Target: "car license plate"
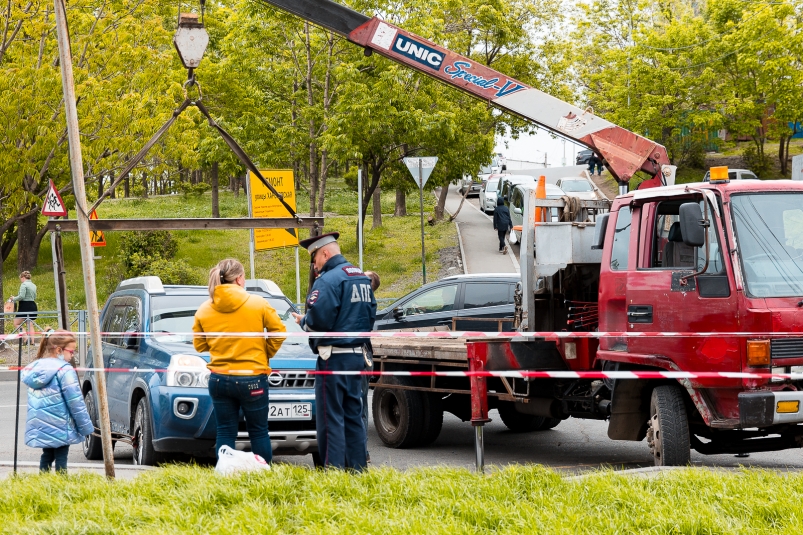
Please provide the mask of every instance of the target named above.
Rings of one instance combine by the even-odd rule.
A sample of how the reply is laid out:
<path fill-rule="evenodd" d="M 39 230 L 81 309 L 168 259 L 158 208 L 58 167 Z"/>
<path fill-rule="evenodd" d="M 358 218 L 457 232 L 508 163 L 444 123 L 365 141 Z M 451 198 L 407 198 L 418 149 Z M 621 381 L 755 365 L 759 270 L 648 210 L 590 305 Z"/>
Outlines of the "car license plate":
<path fill-rule="evenodd" d="M 269 420 L 294 420 L 298 419 L 305 420 L 311 420 L 311 403 L 271 403 L 269 409 Z"/>

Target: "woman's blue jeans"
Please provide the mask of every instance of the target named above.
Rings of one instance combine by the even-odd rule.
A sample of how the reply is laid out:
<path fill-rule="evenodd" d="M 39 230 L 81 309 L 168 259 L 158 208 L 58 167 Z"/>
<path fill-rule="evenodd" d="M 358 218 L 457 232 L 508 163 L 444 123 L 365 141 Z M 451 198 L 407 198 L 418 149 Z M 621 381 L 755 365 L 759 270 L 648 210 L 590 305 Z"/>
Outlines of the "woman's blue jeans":
<path fill-rule="evenodd" d="M 40 471 L 49 473 L 51 465 L 55 462 L 55 470 L 58 472 L 66 472 L 67 468 L 67 463 L 69 451 L 69 445 L 65 445 L 57 448 L 43 448 L 43 452 L 40 461 Z"/>
<path fill-rule="evenodd" d="M 240 409 L 244 414 L 252 452 L 262 457 L 269 463 L 272 459 L 272 451 L 268 428 L 269 406 L 268 380 L 266 375 L 250 376 L 235 376 L 212 373 L 209 380 L 209 392 L 213 403 L 217 427 L 217 433 L 215 449 L 216 454 L 224 444 L 234 449 L 237 436 Z"/>

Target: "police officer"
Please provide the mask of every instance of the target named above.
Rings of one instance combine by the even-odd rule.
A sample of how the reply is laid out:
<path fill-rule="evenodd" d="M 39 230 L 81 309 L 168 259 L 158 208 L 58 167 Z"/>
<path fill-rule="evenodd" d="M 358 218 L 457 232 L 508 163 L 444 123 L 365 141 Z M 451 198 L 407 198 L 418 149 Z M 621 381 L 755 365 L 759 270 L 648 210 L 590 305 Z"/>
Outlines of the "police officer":
<path fill-rule="evenodd" d="M 370 280 L 360 269 L 352 265 L 341 255 L 338 243 L 339 233 L 334 232 L 300 241 L 300 245 L 309 251 L 315 271 L 319 274 L 306 298 L 306 315 L 293 314 L 296 320 L 307 332 L 366 332 L 372 330 L 377 308 Z M 318 375 L 315 382 L 317 439 L 319 450 L 324 466 L 362 470 L 366 467 L 366 431 L 362 418 L 361 375 Z M 316 369 L 320 371 L 363 371 L 366 367 L 363 346 L 369 342 L 369 338 L 310 338 L 309 343 L 314 353 L 318 354 Z"/>

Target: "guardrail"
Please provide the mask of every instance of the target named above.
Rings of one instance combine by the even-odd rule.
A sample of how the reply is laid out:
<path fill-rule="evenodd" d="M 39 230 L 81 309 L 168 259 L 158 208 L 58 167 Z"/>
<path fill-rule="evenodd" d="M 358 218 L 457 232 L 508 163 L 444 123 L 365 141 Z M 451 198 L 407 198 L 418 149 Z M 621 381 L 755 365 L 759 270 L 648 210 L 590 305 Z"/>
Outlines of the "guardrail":
<path fill-rule="evenodd" d="M 0 313 L 0 331 L 4 334 L 11 334 L 32 331 L 37 334 L 43 332 L 48 328 L 58 329 L 60 324 L 60 313 L 56 311 L 37 311 L 35 319 L 24 321 L 16 328 L 13 321 L 17 316 L 17 312 Z M 70 310 L 68 314 L 68 320 L 69 330 L 79 333 L 87 332 L 88 328 L 86 310 Z M 87 341 L 86 336 L 78 336 L 78 347 L 77 362 L 82 366 L 86 364 Z M 35 335 L 36 343 L 23 346 L 23 362 L 28 363 L 33 359 L 38 349 L 38 341 L 39 337 Z M 8 342 L 0 339 L 0 353 L 7 352 L 11 349 L 15 354 L 14 362 L 16 362 L 16 356 L 17 346 L 15 342 Z"/>

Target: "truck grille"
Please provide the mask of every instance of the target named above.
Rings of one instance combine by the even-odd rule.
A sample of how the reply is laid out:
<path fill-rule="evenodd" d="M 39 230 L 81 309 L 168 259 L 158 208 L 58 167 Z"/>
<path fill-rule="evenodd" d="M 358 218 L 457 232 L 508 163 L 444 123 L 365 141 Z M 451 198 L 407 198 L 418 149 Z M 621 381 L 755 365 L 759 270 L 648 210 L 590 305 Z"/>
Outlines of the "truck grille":
<path fill-rule="evenodd" d="M 784 339 L 775 339 L 771 340 L 771 358 L 777 359 L 803 357 L 803 338 L 786 338 Z"/>
<path fill-rule="evenodd" d="M 315 376 L 302 371 L 303 372 L 272 372 L 269 377 L 269 382 L 270 388 L 314 388 L 315 380 Z"/>

